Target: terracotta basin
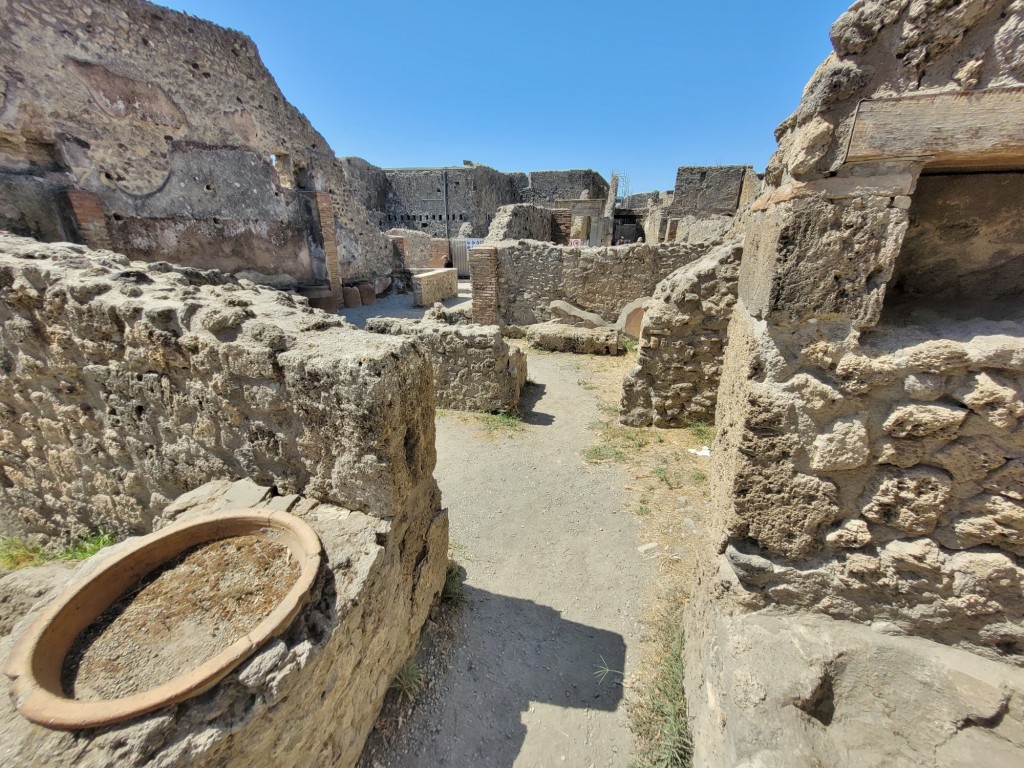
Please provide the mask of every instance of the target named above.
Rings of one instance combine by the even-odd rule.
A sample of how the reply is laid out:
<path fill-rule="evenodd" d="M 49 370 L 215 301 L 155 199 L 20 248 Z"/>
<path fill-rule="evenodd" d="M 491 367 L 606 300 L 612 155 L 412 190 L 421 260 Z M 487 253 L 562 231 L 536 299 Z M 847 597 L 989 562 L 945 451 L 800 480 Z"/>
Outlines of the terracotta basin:
<path fill-rule="evenodd" d="M 5 671 L 10 678 L 18 710 L 30 721 L 52 728 L 69 730 L 103 726 L 127 720 L 182 701 L 208 690 L 271 638 L 285 631 L 306 602 L 321 564 L 322 546 L 316 534 L 304 521 L 288 513 L 263 508 L 228 511 L 178 523 L 144 537 L 121 553 L 106 559 L 98 569 L 80 581 L 71 584 L 37 619 L 12 648 Z M 64 695 L 60 681 L 63 663 L 77 636 L 146 575 L 195 545 L 242 535 L 265 537 L 287 547 L 300 568 L 298 579 L 275 609 L 245 636 L 190 671 L 140 693 L 121 698 L 102 700 L 74 700 Z"/>

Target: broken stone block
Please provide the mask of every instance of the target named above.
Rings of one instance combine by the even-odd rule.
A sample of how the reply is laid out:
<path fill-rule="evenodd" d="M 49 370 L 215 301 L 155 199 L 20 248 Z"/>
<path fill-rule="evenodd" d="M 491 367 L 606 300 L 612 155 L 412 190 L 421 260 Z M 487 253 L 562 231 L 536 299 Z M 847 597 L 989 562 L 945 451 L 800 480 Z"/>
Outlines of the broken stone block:
<path fill-rule="evenodd" d="M 621 349 L 617 331 L 612 327 L 594 328 L 579 328 L 551 321 L 532 325 L 526 327 L 526 338 L 532 346 L 549 351 L 566 352 L 581 354 L 616 355 L 620 354 Z"/>

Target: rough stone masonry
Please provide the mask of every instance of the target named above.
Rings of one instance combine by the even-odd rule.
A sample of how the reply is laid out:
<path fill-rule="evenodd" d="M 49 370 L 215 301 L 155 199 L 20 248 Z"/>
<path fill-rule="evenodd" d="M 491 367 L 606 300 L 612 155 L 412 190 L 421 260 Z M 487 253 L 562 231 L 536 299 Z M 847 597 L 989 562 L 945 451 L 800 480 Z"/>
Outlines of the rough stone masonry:
<path fill-rule="evenodd" d="M 744 215 L 745 245 L 718 396 L 712 511 L 701 575 L 687 609 L 687 701 L 694 720 L 696 760 L 703 765 L 970 765 L 1018 765 L 1024 760 L 1020 666 L 1024 666 L 1024 430 L 1024 329 L 1020 283 L 1000 277 L 1024 262 L 1024 240 L 1013 226 L 1002 227 L 1000 247 L 992 247 L 976 201 L 999 198 L 991 184 L 1014 184 L 1024 163 L 1024 138 L 1019 131 L 1024 79 L 1024 5 L 1018 0 L 970 0 L 961 3 L 859 0 L 831 28 L 834 51 L 813 76 L 795 113 L 778 128 L 779 149 L 768 166 L 763 192 Z M 932 684 L 902 712 L 891 685 L 909 670 Z M 922 238 L 944 226 L 950 234 L 938 253 L 920 246 Z M 752 653 L 771 614 L 775 651 Z M 802 661 L 769 680 L 758 669 L 785 669 L 784 656 Z M 889 653 L 890 634 L 914 639 Z M 770 718 L 781 730 L 766 741 L 762 726 Z M 872 723 L 882 722 L 885 738 L 873 736 Z M 970 268 L 937 268 L 950 260 Z M 968 652 L 957 660 L 948 646 Z"/>

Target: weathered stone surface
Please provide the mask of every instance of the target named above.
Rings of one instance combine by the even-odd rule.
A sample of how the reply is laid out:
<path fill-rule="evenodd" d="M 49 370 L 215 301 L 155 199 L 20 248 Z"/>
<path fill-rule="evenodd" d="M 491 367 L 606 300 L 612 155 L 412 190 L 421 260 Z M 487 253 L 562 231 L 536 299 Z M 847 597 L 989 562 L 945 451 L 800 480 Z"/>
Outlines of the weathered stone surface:
<path fill-rule="evenodd" d="M 3 765 L 100 766 L 303 765 L 314 754 L 336 766 L 354 766 L 382 704 L 389 682 L 415 649 L 421 628 L 442 586 L 447 565 L 447 514 L 439 505 L 439 493 L 430 477 L 432 462 L 420 476 L 420 490 L 389 520 L 309 499 L 293 499 L 289 509 L 312 527 L 322 541 L 326 557 L 310 602 L 284 634 L 272 640 L 205 694 L 125 724 L 75 733 L 47 730 L 21 717 L 10 698 L 6 676 L 0 682 L 0 740 L 4 744 Z M 274 506 L 273 490 L 244 481 L 241 488 L 219 481 L 200 487 L 168 506 L 176 511 L 165 519 L 186 519 L 236 507 L 238 497 L 263 496 L 255 506 Z M 0 640 L 0 657 L 5 658 L 13 641 L 58 592 L 36 597 L 32 613 L 19 623 L 12 636 Z M 124 544 L 103 551 L 63 575 L 77 580 L 91 572 Z M 0 584 L 17 577 L 27 583 L 49 582 L 51 565 L 9 575 Z"/>
<path fill-rule="evenodd" d="M 119 535 L 144 532 L 170 499 L 211 479 L 248 477 L 286 493 L 300 493 L 387 518 L 397 513 L 427 480 L 434 462 L 432 374 L 429 361 L 406 340 L 359 332 L 340 319 L 309 308 L 304 300 L 216 273 L 131 262 L 121 255 L 0 235 L 0 360 L 7 374 L 0 379 L 0 448 L 5 456 L 0 487 L 0 526 L 4 532 L 68 540 L 100 529 Z"/>
<path fill-rule="evenodd" d="M 616 329 L 622 334 L 634 339 L 639 339 L 641 335 L 642 323 L 647 310 L 651 303 L 651 299 L 647 297 L 642 297 L 626 304 L 620 311 L 618 320 L 615 324 Z"/>
<path fill-rule="evenodd" d="M 812 77 L 798 109 L 775 132 L 780 146 L 767 168 L 760 196 L 737 221 L 744 249 L 719 391 L 707 530 L 698 578 L 687 603 L 687 700 L 696 721 L 697 765 L 970 765 L 980 759 L 1006 765 L 1021 763 L 1024 729 L 1012 722 L 1020 694 L 1001 687 L 1024 667 L 1024 560 L 1022 554 L 1024 327 L 1020 318 L 1021 218 L 1011 210 L 1019 174 L 958 174 L 998 166 L 998 158 L 1021 155 L 1018 125 L 1024 4 L 984 0 L 960 3 L 858 0 L 831 31 L 836 50 Z M 917 637 L 910 641 L 927 658 L 944 658 L 940 669 L 860 625 L 829 632 L 814 613 Z M 766 654 L 792 643 L 791 666 Z M 961 674 L 987 664 L 986 682 Z M 776 622 L 765 634 L 751 628 L 760 621 Z M 960 655 L 930 641 L 972 652 Z M 761 610 L 786 616 L 749 616 Z"/>
<path fill-rule="evenodd" d="M 413 306 L 431 307 L 435 304 L 457 296 L 458 292 L 458 283 L 457 270 L 450 268 L 414 272 L 412 276 L 413 300 Z"/>
<path fill-rule="evenodd" d="M 617 331 L 611 327 L 594 328 L 576 327 L 556 322 L 546 322 L 531 325 L 526 328 L 526 337 L 531 345 L 544 350 L 582 354 L 617 355 L 622 352 Z"/>
<path fill-rule="evenodd" d="M 425 317 L 423 321 L 388 318 L 369 318 L 365 324 L 368 332 L 410 337 L 416 340 L 432 364 L 437 407 L 472 411 L 495 412 L 511 412 L 517 409 L 521 391 L 527 377 L 527 361 L 525 352 L 506 344 L 498 327 L 440 321 Z"/>
<path fill-rule="evenodd" d="M 704 632 L 707 642 L 696 643 L 688 636 L 687 667 L 695 681 L 686 702 L 693 721 L 695 765 L 788 768 L 819 766 L 913 766 L 925 764 L 953 768 L 980 764 L 1010 768 L 1024 760 L 1024 672 L 922 639 L 889 637 L 859 625 L 816 617 L 789 618 L 755 614 L 718 617 Z"/>
<path fill-rule="evenodd" d="M 569 247 L 530 241 L 493 243 L 497 253 L 497 271 L 496 280 L 498 320 L 500 324 L 528 325 L 546 320 L 551 302 L 559 299 L 599 315 L 609 324 L 614 323 L 623 307 L 637 298 L 651 296 L 659 282 L 675 270 L 704 256 L 711 247 L 705 244 L 637 244 L 609 248 Z M 478 276 L 473 275 L 475 295 Z"/>
<path fill-rule="evenodd" d="M 870 452 L 868 432 L 863 419 L 853 418 L 835 422 L 829 431 L 818 435 L 811 444 L 810 453 L 811 468 L 820 471 L 830 471 L 854 469 L 867 463 Z"/>
<path fill-rule="evenodd" d="M 915 467 L 905 471 L 889 470 L 880 476 L 863 510 L 864 517 L 873 522 L 889 526 L 909 535 L 926 535 L 933 532 L 939 518 L 946 508 L 952 483 L 949 476 L 940 470 L 927 467 Z"/>
<path fill-rule="evenodd" d="M 3 574 L 0 578 L 0 636 L 9 635 L 17 622 L 45 595 L 68 580 L 71 575 L 72 565 L 65 563 L 53 563 Z"/>
<path fill-rule="evenodd" d="M 253 270 L 306 283 L 389 274 L 395 267 L 392 248 L 358 197 L 346 169 L 324 139 L 283 96 L 248 36 L 139 0 L 117 2 L 44 0 L 35 4 L 7 3 L 0 17 L 0 68 L 4 73 L 6 98 L 0 128 L 0 228 L 49 240 L 66 240 L 76 230 L 90 246 L 111 247 L 134 258 L 230 271 Z M 77 226 L 53 203 L 64 190 L 89 192 L 97 202 L 84 228 Z M 31 185 L 14 178 L 28 172 L 37 178 Z M 323 194 L 323 206 L 310 199 Z"/>
<path fill-rule="evenodd" d="M 716 398 L 729 318 L 736 298 L 736 285 L 742 248 L 738 243 L 719 247 L 697 261 L 676 271 L 658 285 L 648 306 L 641 326 L 637 365 L 624 380 L 620 409 L 620 422 L 635 426 L 680 427 L 693 420 L 710 421 L 714 419 Z"/>

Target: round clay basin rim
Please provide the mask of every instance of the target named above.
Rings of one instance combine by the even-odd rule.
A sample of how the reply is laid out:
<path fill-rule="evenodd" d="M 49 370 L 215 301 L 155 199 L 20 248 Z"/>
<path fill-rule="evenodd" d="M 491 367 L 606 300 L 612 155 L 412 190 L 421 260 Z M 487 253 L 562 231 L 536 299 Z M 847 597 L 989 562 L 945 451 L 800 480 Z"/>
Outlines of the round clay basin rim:
<path fill-rule="evenodd" d="M 12 691 L 20 713 L 34 723 L 57 729 L 93 728 L 121 722 L 185 700 L 206 691 L 228 674 L 265 642 L 287 629 L 307 600 L 321 564 L 322 544 L 314 531 L 301 519 L 283 511 L 251 508 L 213 514 L 177 523 L 143 538 L 120 554 L 107 559 L 95 572 L 67 587 L 62 595 L 38 617 L 12 648 L 5 671 L 12 680 Z M 122 698 L 86 701 L 65 697 L 59 682 L 65 658 L 76 637 L 142 577 L 196 545 L 240 535 L 261 535 L 261 529 L 271 528 L 286 534 L 274 542 L 285 545 L 300 566 L 300 575 L 279 604 L 252 631 L 190 671 L 140 693 Z"/>

